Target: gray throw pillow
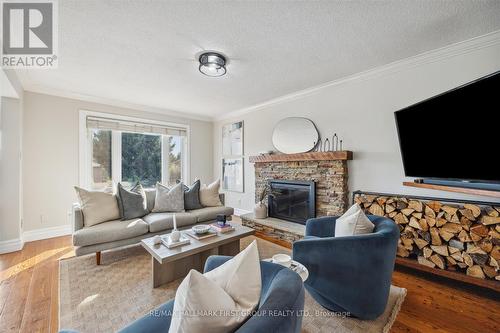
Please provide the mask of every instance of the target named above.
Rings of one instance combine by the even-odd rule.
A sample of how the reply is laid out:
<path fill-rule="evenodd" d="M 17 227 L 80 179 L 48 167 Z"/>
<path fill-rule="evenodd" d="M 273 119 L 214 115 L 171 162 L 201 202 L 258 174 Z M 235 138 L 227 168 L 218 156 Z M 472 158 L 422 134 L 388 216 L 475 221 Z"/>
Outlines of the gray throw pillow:
<path fill-rule="evenodd" d="M 156 186 L 156 191 L 155 204 L 152 212 L 184 212 L 184 196 L 183 183 L 177 184 L 170 189 L 164 185 L 157 183 Z"/>
<path fill-rule="evenodd" d="M 203 208 L 203 207 L 200 202 L 199 196 L 200 184 L 201 186 L 200 180 L 196 180 L 191 187 L 184 185 L 184 206 L 185 210 L 190 210 L 199 209 Z"/>
<path fill-rule="evenodd" d="M 123 187 L 120 182 L 117 187 L 117 191 L 116 195 L 120 213 L 121 220 L 127 220 L 135 218 L 143 217 L 144 215 L 148 214 L 148 210 L 146 208 L 145 201 L 144 192 L 141 185 L 138 182 L 132 189 L 128 190 Z"/>

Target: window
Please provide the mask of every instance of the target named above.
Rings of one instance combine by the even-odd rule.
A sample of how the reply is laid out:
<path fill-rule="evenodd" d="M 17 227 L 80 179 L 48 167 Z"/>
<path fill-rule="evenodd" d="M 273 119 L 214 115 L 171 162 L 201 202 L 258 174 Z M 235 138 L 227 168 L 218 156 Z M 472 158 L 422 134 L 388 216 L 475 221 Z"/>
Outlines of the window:
<path fill-rule="evenodd" d="M 82 154 L 81 158 L 84 164 L 81 176 L 81 183 L 90 188 L 96 190 L 112 191 L 114 186 L 119 182 L 129 185 L 139 182 L 145 187 L 154 187 L 157 182 L 173 185 L 188 178 L 187 169 L 187 127 L 182 125 L 173 125 L 154 122 L 131 120 L 131 118 L 119 119 L 100 117 L 85 111 L 81 111 L 82 130 L 85 134 Z"/>

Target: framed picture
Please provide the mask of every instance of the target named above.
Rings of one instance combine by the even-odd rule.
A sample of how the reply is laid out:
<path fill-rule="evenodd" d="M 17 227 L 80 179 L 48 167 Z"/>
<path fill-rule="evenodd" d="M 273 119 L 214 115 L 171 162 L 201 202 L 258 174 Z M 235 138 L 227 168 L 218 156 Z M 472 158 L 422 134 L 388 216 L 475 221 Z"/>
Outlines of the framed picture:
<path fill-rule="evenodd" d="M 243 121 L 233 123 L 224 125 L 222 128 L 222 156 L 243 156 Z"/>
<path fill-rule="evenodd" d="M 243 158 L 241 157 L 239 158 L 223 158 L 222 163 L 222 187 L 224 190 L 238 192 L 244 192 L 244 181 Z"/>

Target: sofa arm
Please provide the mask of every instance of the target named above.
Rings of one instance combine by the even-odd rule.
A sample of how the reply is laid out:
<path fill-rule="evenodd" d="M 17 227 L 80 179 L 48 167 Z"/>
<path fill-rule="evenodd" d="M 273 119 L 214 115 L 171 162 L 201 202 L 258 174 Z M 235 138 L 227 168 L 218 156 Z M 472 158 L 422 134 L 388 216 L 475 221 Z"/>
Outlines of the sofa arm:
<path fill-rule="evenodd" d="M 82 229 L 84 226 L 84 219 L 83 212 L 79 203 L 74 203 L 72 206 L 72 215 L 73 229 L 73 233 L 78 230 Z"/>
<path fill-rule="evenodd" d="M 307 220 L 306 225 L 306 229 L 305 234 L 306 236 L 327 237 L 331 237 L 335 235 L 335 228 L 337 217 L 329 216 L 324 216 L 326 217 L 314 218 Z"/>

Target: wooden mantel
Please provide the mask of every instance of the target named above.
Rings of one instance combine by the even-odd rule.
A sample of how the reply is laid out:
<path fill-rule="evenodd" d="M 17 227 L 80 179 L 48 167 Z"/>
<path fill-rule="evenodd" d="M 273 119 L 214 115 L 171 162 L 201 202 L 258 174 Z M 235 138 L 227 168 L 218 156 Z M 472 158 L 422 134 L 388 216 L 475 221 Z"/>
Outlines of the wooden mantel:
<path fill-rule="evenodd" d="M 248 160 L 252 163 L 265 163 L 280 162 L 303 161 L 321 161 L 344 160 L 353 160 L 353 155 L 352 151 L 330 151 L 328 152 L 314 152 L 291 154 L 270 154 L 255 156 L 250 156 Z"/>

